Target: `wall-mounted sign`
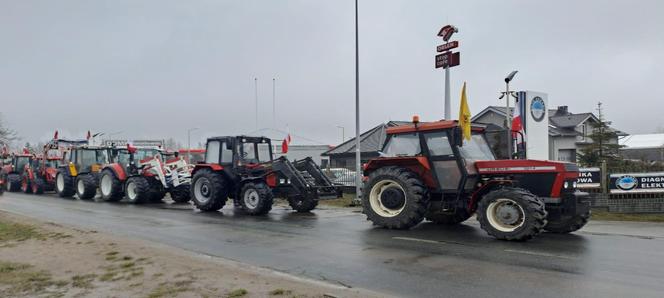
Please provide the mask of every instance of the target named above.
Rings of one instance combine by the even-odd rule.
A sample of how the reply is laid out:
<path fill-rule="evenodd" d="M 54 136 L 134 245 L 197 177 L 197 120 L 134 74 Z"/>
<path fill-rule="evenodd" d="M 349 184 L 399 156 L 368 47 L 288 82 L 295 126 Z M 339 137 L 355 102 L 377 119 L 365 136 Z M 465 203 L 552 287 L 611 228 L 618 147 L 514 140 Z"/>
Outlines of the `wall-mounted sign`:
<path fill-rule="evenodd" d="M 577 179 L 577 188 L 597 188 L 601 187 L 601 172 L 600 168 L 579 168 L 579 176 Z"/>
<path fill-rule="evenodd" d="M 611 174 L 609 180 L 609 187 L 610 193 L 653 193 L 664 192 L 664 172 L 660 172 L 656 173 L 641 173 L 619 174 Z"/>
<path fill-rule="evenodd" d="M 545 115 L 546 115 L 546 104 L 544 100 L 540 97 L 536 95 L 531 102 L 530 107 L 530 111 L 533 118 L 536 122 L 539 122 L 543 120 Z"/>
<path fill-rule="evenodd" d="M 440 54 L 435 56 L 435 68 L 444 68 L 458 66 L 460 63 L 460 53 L 458 52 L 455 53 L 451 52 L 445 52 L 447 53 Z"/>

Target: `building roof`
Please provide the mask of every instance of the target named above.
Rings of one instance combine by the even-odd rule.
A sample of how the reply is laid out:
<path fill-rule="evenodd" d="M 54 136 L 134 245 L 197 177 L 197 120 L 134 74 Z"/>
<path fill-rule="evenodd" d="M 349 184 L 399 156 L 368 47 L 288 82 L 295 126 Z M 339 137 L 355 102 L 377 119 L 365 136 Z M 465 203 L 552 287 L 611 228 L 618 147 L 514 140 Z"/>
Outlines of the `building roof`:
<path fill-rule="evenodd" d="M 630 135 L 619 139 L 619 144 L 625 147 L 621 149 L 636 149 L 659 148 L 664 148 L 664 134 L 642 134 Z"/>
<path fill-rule="evenodd" d="M 573 114 L 569 113 L 569 114 L 561 116 L 550 116 L 549 119 L 552 124 L 557 127 L 562 128 L 573 128 L 578 126 L 582 124 L 590 118 L 598 122 L 598 119 L 591 113 L 585 113 Z"/>
<path fill-rule="evenodd" d="M 258 130 L 250 132 L 246 134 L 247 136 L 266 137 L 272 140 L 273 145 L 278 145 L 290 134 L 291 138 L 291 142 L 290 146 L 305 145 L 329 145 L 322 142 L 318 141 L 299 135 L 285 131 L 277 129 L 269 128 L 263 128 Z"/>
<path fill-rule="evenodd" d="M 383 144 L 385 141 L 387 128 L 410 123 L 410 121 L 392 121 L 385 123 L 383 123 L 365 132 L 360 135 L 360 152 L 376 152 L 382 149 Z M 354 153 L 356 149 L 356 145 L 355 138 L 351 138 L 351 139 L 321 154 L 323 156 L 337 155 L 344 154 Z"/>

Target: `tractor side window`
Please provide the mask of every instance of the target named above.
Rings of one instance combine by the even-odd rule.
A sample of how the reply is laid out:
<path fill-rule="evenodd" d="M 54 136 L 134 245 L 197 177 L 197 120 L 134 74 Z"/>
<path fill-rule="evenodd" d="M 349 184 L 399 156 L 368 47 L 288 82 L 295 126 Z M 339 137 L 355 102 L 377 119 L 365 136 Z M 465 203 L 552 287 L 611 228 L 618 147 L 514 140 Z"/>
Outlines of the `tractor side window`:
<path fill-rule="evenodd" d="M 225 141 L 221 146 L 221 162 L 224 163 L 232 163 L 233 161 L 233 150 L 227 148 L 227 144 Z"/>
<path fill-rule="evenodd" d="M 471 136 L 471 140 L 469 141 L 464 140 L 464 144 L 460 149 L 462 156 L 468 160 L 494 160 L 495 158 L 492 152 L 490 147 L 487 143 L 483 136 L 479 134 L 475 134 Z"/>
<path fill-rule="evenodd" d="M 258 162 L 258 158 L 256 155 L 255 148 L 255 144 L 253 143 L 243 143 L 242 146 L 242 156 L 243 160 L 248 161 L 246 162 L 256 163 Z"/>
<path fill-rule="evenodd" d="M 207 143 L 207 148 L 205 162 L 208 163 L 218 163 L 219 161 L 221 145 L 222 144 L 218 141 L 211 141 Z"/>
<path fill-rule="evenodd" d="M 385 155 L 393 157 L 398 156 L 413 156 L 421 154 L 421 148 L 418 134 L 399 134 L 397 135 L 392 135 L 385 147 Z"/>
<path fill-rule="evenodd" d="M 446 133 L 442 132 L 427 134 L 425 138 L 427 143 L 427 146 L 432 156 L 444 156 L 455 155 L 450 144 Z"/>
<path fill-rule="evenodd" d="M 266 143 L 258 143 L 257 145 L 259 156 L 259 161 L 262 162 L 270 161 L 271 159 L 270 152 L 270 148 L 268 144 Z"/>

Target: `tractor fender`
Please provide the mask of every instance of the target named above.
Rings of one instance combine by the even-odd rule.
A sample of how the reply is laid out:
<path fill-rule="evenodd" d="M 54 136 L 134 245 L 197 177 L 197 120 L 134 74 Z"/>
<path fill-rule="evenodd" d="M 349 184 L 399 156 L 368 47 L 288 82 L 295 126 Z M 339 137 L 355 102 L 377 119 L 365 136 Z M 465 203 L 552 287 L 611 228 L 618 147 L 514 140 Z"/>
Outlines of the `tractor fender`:
<path fill-rule="evenodd" d="M 121 165 L 117 163 L 107 165 L 101 170 L 110 169 L 113 173 L 120 181 L 124 181 L 128 178 L 126 173 L 124 169 Z"/>
<path fill-rule="evenodd" d="M 202 169 L 209 169 L 213 171 L 221 171 L 225 168 L 224 167 L 218 164 L 196 164 L 193 170 L 192 171 L 192 176 L 197 172 Z"/>
<path fill-rule="evenodd" d="M 431 166 L 426 157 L 420 156 L 413 156 L 411 157 L 384 157 L 373 159 L 364 165 L 363 170 L 364 179 L 366 180 L 369 175 L 374 171 L 380 168 L 391 166 L 396 166 L 406 168 L 417 174 L 423 181 L 428 188 L 437 188 L 437 183 L 432 173 Z"/>
<path fill-rule="evenodd" d="M 489 180 L 472 194 L 470 199 L 468 203 L 468 211 L 473 212 L 476 210 L 478 202 L 483 196 L 497 188 L 504 186 L 511 186 L 514 184 L 512 180 Z"/>

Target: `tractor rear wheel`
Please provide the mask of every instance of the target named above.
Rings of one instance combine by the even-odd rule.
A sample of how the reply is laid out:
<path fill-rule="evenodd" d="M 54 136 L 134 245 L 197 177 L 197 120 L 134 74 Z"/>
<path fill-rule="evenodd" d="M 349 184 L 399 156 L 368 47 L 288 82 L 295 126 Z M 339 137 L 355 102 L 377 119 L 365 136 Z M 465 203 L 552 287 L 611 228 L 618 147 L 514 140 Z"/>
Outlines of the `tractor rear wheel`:
<path fill-rule="evenodd" d="M 17 174 L 13 173 L 7 175 L 6 186 L 6 190 L 10 192 L 16 192 L 20 190 L 21 186 L 21 176 Z"/>
<path fill-rule="evenodd" d="M 490 235 L 498 239 L 507 240 L 514 240 L 521 241 L 530 239 L 540 233 L 546 224 L 546 218 L 547 214 L 544 203 L 536 196 L 527 190 L 519 188 L 504 187 L 492 191 L 485 195 L 478 204 L 478 220 L 482 228 Z"/>
<path fill-rule="evenodd" d="M 570 233 L 578 230 L 585 226 L 591 216 L 591 212 L 589 210 L 588 212 L 574 216 L 564 217 L 558 220 L 553 221 L 549 220 L 543 230 L 554 233 Z"/>
<path fill-rule="evenodd" d="M 66 169 L 59 169 L 56 175 L 56 181 L 55 185 L 56 193 L 61 197 L 69 197 L 73 196 L 75 192 L 73 186 L 73 177 L 69 175 Z"/>
<path fill-rule="evenodd" d="M 32 193 L 37 194 L 43 194 L 44 190 L 46 186 L 46 183 L 44 179 L 38 177 L 31 183 Z"/>
<path fill-rule="evenodd" d="M 21 179 L 21 191 L 27 194 L 31 194 L 32 193 L 32 189 L 29 177 L 27 174 L 28 173 L 24 173 Z"/>
<path fill-rule="evenodd" d="M 141 204 L 147 202 L 150 198 L 150 185 L 146 178 L 141 176 L 135 176 L 127 179 L 125 190 L 126 195 L 129 201 L 134 204 Z"/>
<path fill-rule="evenodd" d="M 392 166 L 380 168 L 370 174 L 362 196 L 363 208 L 368 220 L 372 221 L 374 225 L 392 229 L 407 229 L 420 223 L 423 219 L 428 207 L 429 197 L 427 189 L 417 174 L 405 168 Z"/>
<path fill-rule="evenodd" d="M 454 213 L 436 212 L 429 212 L 425 215 L 425 219 L 429 220 L 436 224 L 455 225 L 463 222 L 470 218 L 472 215 L 467 209 L 463 208 L 457 208 Z"/>
<path fill-rule="evenodd" d="M 222 209 L 228 198 L 229 190 L 222 175 L 209 169 L 202 169 L 195 174 L 192 180 L 191 194 L 191 198 L 198 209 L 202 211 L 216 211 Z"/>
<path fill-rule="evenodd" d="M 94 198 L 96 194 L 97 186 L 96 179 L 90 174 L 82 174 L 77 176 L 76 183 L 76 193 L 79 199 L 84 200 L 89 200 Z"/>
<path fill-rule="evenodd" d="M 253 215 L 260 215 L 267 214 L 272 208 L 274 196 L 268 185 L 263 182 L 250 182 L 243 185 L 240 193 L 239 202 L 243 211 L 248 214 Z"/>
<path fill-rule="evenodd" d="M 177 203 L 185 203 L 190 201 L 190 185 L 188 184 L 182 184 L 170 190 L 170 195 L 172 200 Z"/>
<path fill-rule="evenodd" d="M 113 172 L 113 171 L 109 169 L 102 170 L 100 181 L 100 192 L 103 200 L 112 202 L 121 200 L 123 196 L 122 184 Z"/>
<path fill-rule="evenodd" d="M 300 213 L 309 212 L 317 207 L 318 203 L 318 200 L 314 198 L 309 198 L 302 196 L 297 195 L 299 196 L 290 196 L 289 195 L 288 200 L 290 207 Z"/>

